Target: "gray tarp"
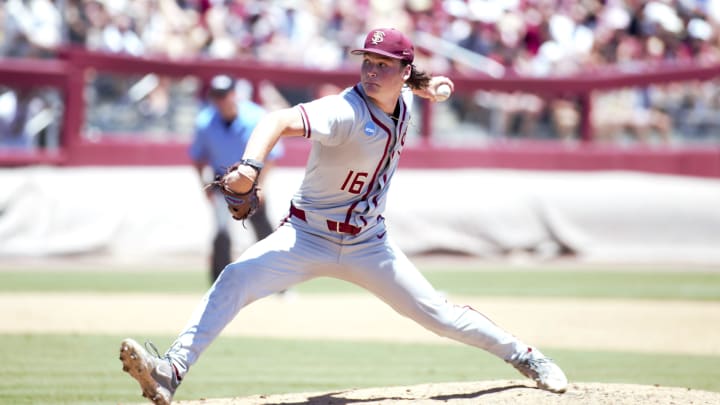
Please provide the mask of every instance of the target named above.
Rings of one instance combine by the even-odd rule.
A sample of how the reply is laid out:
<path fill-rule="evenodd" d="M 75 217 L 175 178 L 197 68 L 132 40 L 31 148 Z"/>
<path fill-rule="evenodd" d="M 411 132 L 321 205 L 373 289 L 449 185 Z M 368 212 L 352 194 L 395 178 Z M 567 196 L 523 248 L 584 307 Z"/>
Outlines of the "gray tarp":
<path fill-rule="evenodd" d="M 441 251 L 463 253 L 480 257 L 499 258 L 520 252 L 550 259 L 563 253 L 575 253 L 581 260 L 720 263 L 720 180 L 626 172 L 542 172 L 499 170 L 428 170 L 400 169 L 393 182 L 385 215 L 392 235 L 408 254 Z M 212 217 L 195 173 L 191 167 L 75 168 L 34 167 L 0 170 L 0 257 L 100 254 L 119 258 L 125 256 L 207 254 L 211 242 Z M 290 198 L 302 179 L 302 168 L 278 168 L 268 176 L 266 187 L 270 217 L 276 224 L 286 214 Z M 236 222 L 233 229 L 238 251 L 253 241 L 252 234 Z"/>

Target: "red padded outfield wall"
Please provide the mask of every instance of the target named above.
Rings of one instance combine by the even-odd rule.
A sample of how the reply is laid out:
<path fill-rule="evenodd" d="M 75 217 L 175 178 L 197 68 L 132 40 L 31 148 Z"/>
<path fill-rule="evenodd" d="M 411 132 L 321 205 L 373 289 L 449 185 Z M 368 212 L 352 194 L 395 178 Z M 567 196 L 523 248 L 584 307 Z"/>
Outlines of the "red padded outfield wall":
<path fill-rule="evenodd" d="M 445 146 L 431 133 L 432 103 L 423 103 L 423 119 L 420 125 L 421 142 L 407 146 L 403 152 L 402 166 L 420 168 L 499 168 L 541 170 L 629 170 L 708 177 L 720 177 L 720 145 L 650 147 L 637 144 L 632 147 L 593 143 L 593 129 L 589 118 L 592 108 L 590 95 L 591 91 L 678 81 L 709 80 L 720 76 L 720 65 L 698 66 L 673 64 L 654 66 L 645 65 L 632 72 L 603 70 L 576 76 L 545 78 L 510 76 L 498 79 L 482 75 L 472 76 L 453 74 L 457 92 L 471 92 L 476 90 L 519 91 L 534 93 L 547 98 L 570 95 L 581 101 L 581 143 L 571 145 L 550 141 L 521 141 L 510 143 L 492 143 L 482 146 Z M 341 87 L 354 84 L 359 76 L 356 69 L 323 71 L 278 66 L 245 61 L 191 60 L 152 59 L 68 49 L 60 53 L 60 58 L 55 60 L 0 59 L 0 83 L 15 87 L 51 86 L 61 91 L 65 101 L 60 150 L 52 152 L 36 151 L 0 150 L 0 166 L 15 166 L 33 164 L 46 164 L 70 166 L 105 165 L 189 165 L 186 143 L 103 138 L 99 141 L 90 141 L 81 133 L 85 115 L 85 75 L 90 71 L 116 72 L 122 74 L 142 74 L 151 72 L 174 77 L 195 76 L 203 81 L 221 71 L 245 78 L 255 85 L 265 80 L 279 85 L 310 86 L 332 83 Z M 301 138 L 286 141 L 287 154 L 279 164 L 289 166 L 304 165 L 309 144 Z"/>

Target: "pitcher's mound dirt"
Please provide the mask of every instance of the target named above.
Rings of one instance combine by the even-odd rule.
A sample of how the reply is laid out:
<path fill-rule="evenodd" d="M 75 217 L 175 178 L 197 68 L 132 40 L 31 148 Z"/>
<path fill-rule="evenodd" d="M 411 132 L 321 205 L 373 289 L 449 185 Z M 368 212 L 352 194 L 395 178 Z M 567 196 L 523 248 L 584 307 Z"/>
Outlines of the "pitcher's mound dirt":
<path fill-rule="evenodd" d="M 398 387 L 355 389 L 325 392 L 266 395 L 259 395 L 240 398 L 206 399 L 195 401 L 177 401 L 177 405 L 254 405 L 283 404 L 305 405 L 386 404 L 474 404 L 508 405 L 512 404 L 529 405 L 558 404 L 610 404 L 614 405 L 623 404 L 631 405 L 644 404 L 720 404 L 720 393 L 679 388 L 624 384 L 572 383 L 565 394 L 554 394 L 534 388 L 530 382 L 517 380 L 487 381 L 465 383 L 425 384 L 421 385 Z"/>

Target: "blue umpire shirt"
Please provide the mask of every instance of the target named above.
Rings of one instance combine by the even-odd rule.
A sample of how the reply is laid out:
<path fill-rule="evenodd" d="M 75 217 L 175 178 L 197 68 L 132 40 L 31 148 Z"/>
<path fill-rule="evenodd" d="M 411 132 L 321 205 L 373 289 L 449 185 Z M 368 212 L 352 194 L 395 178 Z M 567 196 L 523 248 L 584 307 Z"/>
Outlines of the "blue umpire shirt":
<path fill-rule="evenodd" d="M 260 119 L 266 112 L 262 107 L 251 101 L 238 101 L 238 116 L 229 124 L 224 121 L 216 107 L 209 104 L 200 111 L 195 122 L 195 136 L 189 148 L 189 154 L 192 160 L 202 162 L 207 162 L 213 169 L 215 175 L 221 175 L 225 173 L 226 169 L 241 159 L 251 134 Z M 279 141 L 271 151 L 267 159 L 271 161 L 281 157 L 284 152 L 282 145 Z"/>

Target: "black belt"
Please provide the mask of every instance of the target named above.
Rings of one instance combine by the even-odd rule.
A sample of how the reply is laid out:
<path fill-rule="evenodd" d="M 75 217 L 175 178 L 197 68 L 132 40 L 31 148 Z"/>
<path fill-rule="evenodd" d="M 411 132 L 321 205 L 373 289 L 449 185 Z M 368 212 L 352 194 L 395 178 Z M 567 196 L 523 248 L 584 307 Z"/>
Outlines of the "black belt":
<path fill-rule="evenodd" d="M 348 223 L 343 223 L 330 220 L 327 220 L 327 227 L 329 231 L 340 233 L 344 233 L 348 234 L 355 235 L 361 232 L 362 228 L 361 227 L 357 227 Z M 305 211 L 298 208 L 291 204 L 290 207 L 290 215 L 307 222 L 306 217 Z"/>

